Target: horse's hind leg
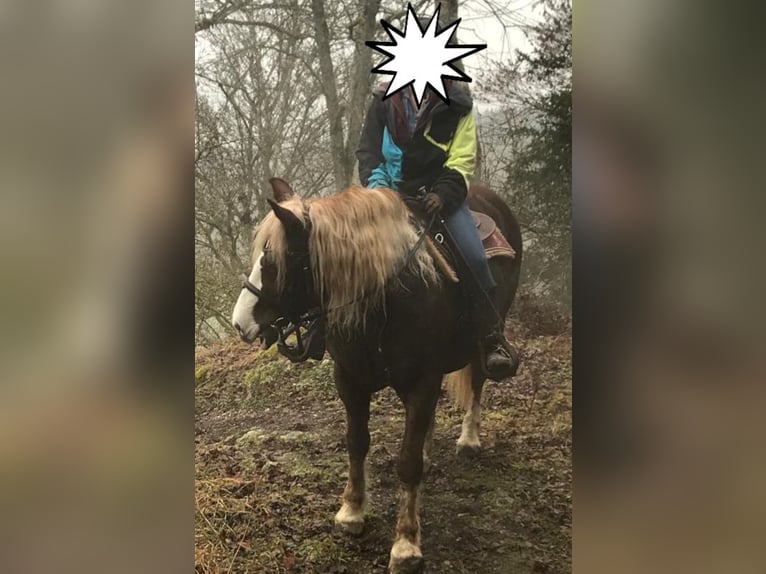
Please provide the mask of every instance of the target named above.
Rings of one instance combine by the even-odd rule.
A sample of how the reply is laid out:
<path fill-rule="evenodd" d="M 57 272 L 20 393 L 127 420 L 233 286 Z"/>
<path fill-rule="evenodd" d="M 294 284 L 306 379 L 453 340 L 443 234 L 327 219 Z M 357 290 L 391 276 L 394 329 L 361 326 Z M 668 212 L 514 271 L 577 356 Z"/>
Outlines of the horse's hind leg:
<path fill-rule="evenodd" d="M 479 453 L 481 446 L 479 435 L 481 414 L 481 398 L 484 383 L 486 379 L 478 364 L 474 362 L 471 367 L 470 380 L 470 398 L 466 392 L 463 405 L 466 410 L 462 423 L 461 434 L 457 442 L 457 451 L 458 455 L 467 456 L 475 455 Z"/>
<path fill-rule="evenodd" d="M 422 553 L 420 547 L 419 493 L 423 474 L 423 451 L 427 435 L 433 419 L 440 388 L 441 374 L 422 378 L 411 392 L 402 395 L 406 410 L 405 430 L 398 463 L 398 474 L 401 482 L 400 493 L 400 507 L 396 529 L 396 537 L 391 550 L 389 567 L 391 574 L 408 574 L 421 571 L 422 565 Z"/>
<path fill-rule="evenodd" d="M 368 393 L 356 390 L 349 376 L 336 365 L 335 370 L 335 380 L 337 389 L 346 409 L 347 419 L 347 430 L 346 439 L 349 458 L 349 471 L 348 480 L 342 498 L 342 505 L 335 517 L 335 523 L 344 531 L 353 534 L 359 534 L 363 530 L 366 501 L 365 466 L 365 459 L 369 449 L 370 437 L 368 428 L 370 397 Z"/>

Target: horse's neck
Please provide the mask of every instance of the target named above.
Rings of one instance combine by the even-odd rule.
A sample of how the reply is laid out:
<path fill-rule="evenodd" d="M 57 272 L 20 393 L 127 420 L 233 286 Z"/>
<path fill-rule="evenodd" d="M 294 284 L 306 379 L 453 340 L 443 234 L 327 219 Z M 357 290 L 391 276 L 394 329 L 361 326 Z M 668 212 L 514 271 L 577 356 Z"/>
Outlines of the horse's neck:
<path fill-rule="evenodd" d="M 327 319 L 340 325 L 357 328 L 367 324 L 368 315 L 378 313 L 381 309 L 392 280 L 408 273 L 421 276 L 428 281 L 435 275 L 432 264 L 424 260 L 422 253 L 412 253 L 412 248 L 418 238 L 410 220 L 383 216 L 377 219 L 359 216 L 352 211 L 345 217 L 334 221 L 332 227 L 315 225 L 313 229 L 318 283 L 321 289 L 322 303 L 329 310 Z"/>

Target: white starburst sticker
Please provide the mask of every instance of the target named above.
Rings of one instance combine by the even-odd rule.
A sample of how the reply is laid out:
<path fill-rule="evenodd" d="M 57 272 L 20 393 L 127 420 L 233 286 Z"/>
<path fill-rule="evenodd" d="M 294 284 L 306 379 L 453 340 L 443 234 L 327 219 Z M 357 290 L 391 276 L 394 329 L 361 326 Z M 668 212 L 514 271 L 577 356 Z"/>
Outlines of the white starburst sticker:
<path fill-rule="evenodd" d="M 428 86 L 449 105 L 449 99 L 444 83 L 444 78 L 451 78 L 471 82 L 471 78 L 452 64 L 458 60 L 486 48 L 486 44 L 447 44 L 460 23 L 459 19 L 438 31 L 439 5 L 424 30 L 421 26 L 411 4 L 408 4 L 404 33 L 385 20 L 381 20 L 381 24 L 392 41 L 388 42 L 367 41 L 366 45 L 386 55 L 388 59 L 372 69 L 373 73 L 385 74 L 394 76 L 388 86 L 384 99 L 403 89 L 411 86 L 418 108 L 421 104 Z"/>

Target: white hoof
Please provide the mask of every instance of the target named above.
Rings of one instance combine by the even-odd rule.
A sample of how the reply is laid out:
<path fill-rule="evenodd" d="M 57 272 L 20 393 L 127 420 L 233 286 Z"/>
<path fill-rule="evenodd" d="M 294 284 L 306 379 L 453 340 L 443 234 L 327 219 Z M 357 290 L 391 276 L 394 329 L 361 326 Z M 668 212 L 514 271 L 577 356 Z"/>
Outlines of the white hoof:
<path fill-rule="evenodd" d="M 364 526 L 364 512 L 363 508 L 357 509 L 353 509 L 348 503 L 344 502 L 340 510 L 335 517 L 335 523 L 343 532 L 354 535 L 358 535 L 362 533 Z"/>
<path fill-rule="evenodd" d="M 411 542 L 403 538 L 396 541 L 391 550 L 389 566 L 389 570 L 391 574 L 415 574 L 422 571 L 423 563 L 423 558 L 420 548 Z"/>

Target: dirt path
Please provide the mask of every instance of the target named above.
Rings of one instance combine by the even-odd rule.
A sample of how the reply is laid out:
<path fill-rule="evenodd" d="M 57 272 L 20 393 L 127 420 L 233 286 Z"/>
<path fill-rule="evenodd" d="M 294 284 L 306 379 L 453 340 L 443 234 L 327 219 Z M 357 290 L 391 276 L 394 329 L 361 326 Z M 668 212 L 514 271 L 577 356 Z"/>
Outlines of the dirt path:
<path fill-rule="evenodd" d="M 385 572 L 395 521 L 397 482 L 394 463 L 403 426 L 403 410 L 393 391 L 382 391 L 373 401 L 370 428 L 373 443 L 368 457 L 370 506 L 365 531 L 356 539 L 334 532 L 333 519 L 345 481 L 344 411 L 334 391 L 329 360 L 293 366 L 272 351 L 260 354 L 239 343 L 229 342 L 197 354 L 196 491 L 197 501 L 196 568 L 197 574 L 234 573 L 368 574 Z M 423 546 L 427 573 L 506 574 L 570 572 L 571 498 L 571 339 L 570 335 L 527 338 L 521 343 L 524 360 L 520 374 L 510 383 L 486 385 L 481 454 L 475 461 L 458 458 L 454 452 L 462 415 L 443 396 L 439 406 L 432 458 L 434 465 L 424 484 L 422 516 Z"/>

